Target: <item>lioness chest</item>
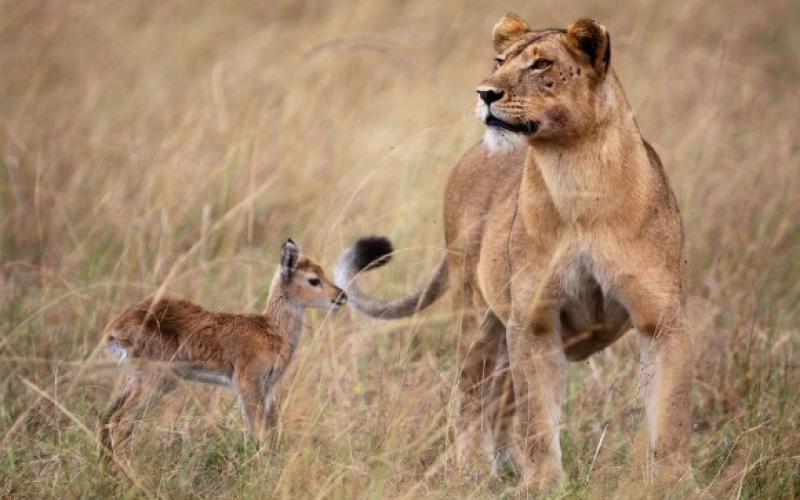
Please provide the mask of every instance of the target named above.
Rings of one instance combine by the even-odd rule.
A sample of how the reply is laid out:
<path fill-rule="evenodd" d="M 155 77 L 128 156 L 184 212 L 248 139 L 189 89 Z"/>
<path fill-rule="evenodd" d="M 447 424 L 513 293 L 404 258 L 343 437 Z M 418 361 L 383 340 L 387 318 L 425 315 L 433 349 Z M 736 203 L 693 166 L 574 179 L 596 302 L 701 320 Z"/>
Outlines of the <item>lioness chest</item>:
<path fill-rule="evenodd" d="M 468 293 L 464 307 L 470 307 L 480 314 L 488 309 L 507 326 L 513 311 L 519 314 L 530 306 L 546 280 L 553 280 L 554 298 L 558 303 L 555 313 L 556 324 L 563 338 L 568 359 L 582 359 L 617 339 L 627 328 L 628 314 L 616 299 L 590 242 L 592 238 L 575 231 L 554 215 L 552 207 L 543 196 L 531 195 L 521 196 L 525 156 L 523 150 L 503 156 L 489 156 L 478 146 L 468 153 L 451 174 L 445 199 L 445 233 L 457 279 L 462 279 Z"/>
<path fill-rule="evenodd" d="M 555 301 L 553 322 L 562 336 L 567 357 L 572 360 L 583 359 L 613 342 L 627 330 L 629 322 L 628 313 L 615 296 L 607 275 L 591 243 L 594 238 L 554 218 L 545 204 L 520 206 L 526 199 L 519 197 L 519 181 L 499 186 L 493 193 L 480 239 L 480 250 L 474 270 L 481 300 L 485 304 L 475 303 L 476 307 L 486 306 L 507 325 L 510 320 L 526 321 L 525 315 L 537 300 Z M 523 209 L 537 220 L 533 231 L 521 214 Z"/>

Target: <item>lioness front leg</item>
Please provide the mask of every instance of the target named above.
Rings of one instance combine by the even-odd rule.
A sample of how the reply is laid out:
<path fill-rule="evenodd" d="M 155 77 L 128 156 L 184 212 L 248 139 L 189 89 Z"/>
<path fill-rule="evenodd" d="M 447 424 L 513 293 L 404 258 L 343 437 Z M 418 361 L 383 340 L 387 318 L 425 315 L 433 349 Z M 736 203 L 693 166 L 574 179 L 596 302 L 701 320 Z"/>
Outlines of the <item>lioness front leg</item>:
<path fill-rule="evenodd" d="M 691 360 L 691 340 L 680 294 L 654 290 L 646 283 L 664 283 L 652 275 L 651 280 L 630 278 L 623 289 L 624 299 L 630 310 L 634 325 L 640 335 L 641 357 L 641 387 L 645 405 L 650 441 L 649 462 L 654 466 L 655 478 L 658 482 L 671 482 L 687 474 L 690 464 L 691 403 L 690 398 L 692 373 Z"/>
<path fill-rule="evenodd" d="M 656 327 L 638 326 L 641 338 L 642 390 L 645 401 L 650 440 L 651 457 L 657 480 L 675 480 L 687 473 L 690 463 L 691 405 L 690 396 L 692 372 L 691 366 L 690 341 L 683 312 L 679 310 L 667 311 L 663 314 L 661 322 Z"/>
<path fill-rule="evenodd" d="M 533 322 L 522 323 L 513 319 L 508 324 L 507 338 L 518 420 L 518 439 L 526 461 L 524 485 L 542 491 L 557 483 L 562 474 L 559 432 L 561 409 L 565 384 L 564 374 L 565 360 L 561 340 L 554 327 L 555 323 L 547 311 L 548 318 L 534 318 Z"/>

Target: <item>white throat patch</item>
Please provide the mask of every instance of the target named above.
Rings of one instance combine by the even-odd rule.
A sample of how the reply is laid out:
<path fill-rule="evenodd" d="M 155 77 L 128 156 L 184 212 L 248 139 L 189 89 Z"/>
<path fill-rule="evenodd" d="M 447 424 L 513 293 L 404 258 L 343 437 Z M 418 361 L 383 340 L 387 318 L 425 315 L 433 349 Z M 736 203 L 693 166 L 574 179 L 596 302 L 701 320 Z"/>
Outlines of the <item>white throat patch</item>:
<path fill-rule="evenodd" d="M 487 127 L 483 137 L 483 141 L 491 153 L 505 154 L 510 152 L 519 148 L 525 147 L 526 141 L 523 135 L 494 127 Z"/>
<path fill-rule="evenodd" d="M 503 154 L 508 153 L 520 147 L 525 147 L 527 141 L 523 135 L 494 127 L 486 127 L 485 132 L 483 137 L 483 141 L 491 154 Z M 484 122 L 489 112 L 488 108 L 483 101 L 478 100 L 475 107 L 475 116 L 482 122 Z"/>

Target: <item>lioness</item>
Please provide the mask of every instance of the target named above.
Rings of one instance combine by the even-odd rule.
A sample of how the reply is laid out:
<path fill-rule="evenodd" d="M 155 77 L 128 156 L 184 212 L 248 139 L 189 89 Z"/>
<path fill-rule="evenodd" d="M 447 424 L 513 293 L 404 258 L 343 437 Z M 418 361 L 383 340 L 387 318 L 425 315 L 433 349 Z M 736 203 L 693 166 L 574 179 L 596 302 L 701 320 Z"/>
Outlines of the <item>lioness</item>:
<path fill-rule="evenodd" d="M 386 302 L 366 296 L 354 283 L 355 275 L 364 268 L 385 263 L 392 248 L 387 239 L 374 237 L 360 240 L 343 254 L 337 270 L 338 284 L 347 290 L 353 306 L 372 317 L 392 318 L 410 315 L 432 303 L 451 285 L 456 309 L 461 312 L 465 361 L 460 380 L 460 443 L 470 444 L 480 434 L 496 462 L 507 457 L 509 419 L 516 410 L 525 474 L 536 484 L 545 486 L 562 474 L 558 424 L 565 386 L 565 360 L 581 360 L 611 344 L 632 327 L 640 333 L 643 386 L 652 459 L 657 471 L 675 478 L 688 469 L 690 436 L 690 340 L 685 317 L 685 262 L 681 215 L 658 156 L 641 135 L 620 84 L 610 65 L 610 40 L 606 29 L 591 19 L 579 19 L 563 29 L 532 30 L 524 20 L 509 13 L 493 27 L 496 68 L 478 88 L 479 113 L 487 128 L 484 143 L 473 147 L 458 163 L 449 177 L 443 205 L 447 253 L 430 280 L 409 296 Z"/>

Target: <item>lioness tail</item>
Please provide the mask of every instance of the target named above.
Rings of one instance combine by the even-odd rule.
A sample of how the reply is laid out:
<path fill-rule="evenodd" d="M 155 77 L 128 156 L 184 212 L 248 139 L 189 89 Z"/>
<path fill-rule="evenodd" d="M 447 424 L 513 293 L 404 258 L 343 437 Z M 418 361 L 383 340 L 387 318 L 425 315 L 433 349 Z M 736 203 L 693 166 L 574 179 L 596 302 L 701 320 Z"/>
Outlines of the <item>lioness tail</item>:
<path fill-rule="evenodd" d="M 367 296 L 357 287 L 356 278 L 361 271 L 368 271 L 384 265 L 389 261 L 394 250 L 390 240 L 382 236 L 371 236 L 360 239 L 341 254 L 336 267 L 335 278 L 337 285 L 345 290 L 349 298 L 349 304 L 368 316 L 376 318 L 387 319 L 406 317 L 427 307 L 439 298 L 447 290 L 447 266 L 444 258 L 438 263 L 431 278 L 409 295 L 391 300 L 381 300 Z"/>

